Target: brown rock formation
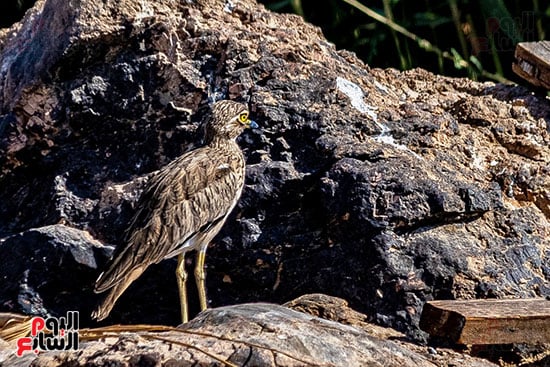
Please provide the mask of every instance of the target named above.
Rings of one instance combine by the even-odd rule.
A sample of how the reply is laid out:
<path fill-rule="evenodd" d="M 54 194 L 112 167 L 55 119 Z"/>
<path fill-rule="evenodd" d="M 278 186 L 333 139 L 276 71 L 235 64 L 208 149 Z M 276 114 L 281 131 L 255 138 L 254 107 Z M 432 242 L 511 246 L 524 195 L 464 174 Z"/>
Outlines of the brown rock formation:
<path fill-rule="evenodd" d="M 518 87 L 437 76 L 422 70 L 403 71 L 371 69 L 347 51 L 338 51 L 322 37 L 321 32 L 298 17 L 271 13 L 251 0 L 137 1 L 42 0 L 16 25 L 0 34 L 0 238 L 0 305 L 4 311 L 61 315 L 77 308 L 84 317 L 92 307 L 91 283 L 109 252 L 93 243 L 117 244 L 129 218 L 143 178 L 199 141 L 195 133 L 203 108 L 212 99 L 230 98 L 248 101 L 255 119 L 263 126 L 262 132 L 250 132 L 240 139 L 250 167 L 242 200 L 208 252 L 208 287 L 212 306 L 254 301 L 284 302 L 305 293 L 322 292 L 342 297 L 373 321 L 398 328 L 422 340 L 426 336 L 416 328 L 424 301 L 437 298 L 522 297 L 550 295 L 550 195 L 549 100 Z M 173 262 L 165 262 L 147 272 L 121 299 L 109 321 L 177 324 L 178 312 Z M 62 247 L 68 230 L 76 240 Z"/>

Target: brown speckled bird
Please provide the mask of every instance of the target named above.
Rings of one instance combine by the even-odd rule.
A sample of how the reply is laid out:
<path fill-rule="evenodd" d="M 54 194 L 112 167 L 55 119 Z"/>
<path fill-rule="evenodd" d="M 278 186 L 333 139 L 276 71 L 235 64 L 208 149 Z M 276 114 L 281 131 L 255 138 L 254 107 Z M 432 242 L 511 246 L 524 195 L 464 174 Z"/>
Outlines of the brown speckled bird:
<path fill-rule="evenodd" d="M 124 244 L 117 247 L 114 255 L 104 272 L 100 275 L 95 284 L 95 293 L 108 292 L 91 316 L 100 321 L 108 316 L 116 301 L 131 283 L 141 275 L 149 265 L 179 255 L 176 274 L 180 297 L 182 322 L 188 322 L 187 294 L 186 289 L 185 253 L 191 250 L 197 250 L 195 273 L 201 311 L 207 308 L 204 266 L 205 255 L 208 245 L 221 228 L 240 197 L 244 183 L 245 161 L 236 139 L 245 128 L 258 128 L 257 124 L 248 118 L 249 112 L 243 104 L 227 100 L 215 103 L 205 125 L 205 138 L 203 146 L 182 155 L 166 166 L 153 174 L 140 198 L 135 215 L 128 229 Z"/>

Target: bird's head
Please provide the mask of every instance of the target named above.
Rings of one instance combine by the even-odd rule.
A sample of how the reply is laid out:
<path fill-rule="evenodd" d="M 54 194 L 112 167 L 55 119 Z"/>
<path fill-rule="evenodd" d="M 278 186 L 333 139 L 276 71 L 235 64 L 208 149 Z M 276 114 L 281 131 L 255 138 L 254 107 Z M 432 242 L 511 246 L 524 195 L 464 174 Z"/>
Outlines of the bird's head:
<path fill-rule="evenodd" d="M 241 134 L 245 128 L 258 128 L 257 123 L 249 119 L 249 112 L 247 107 L 243 104 L 234 101 L 226 100 L 219 101 L 214 104 L 210 115 L 206 122 L 206 134 L 205 138 L 207 143 L 215 139 L 234 139 Z"/>

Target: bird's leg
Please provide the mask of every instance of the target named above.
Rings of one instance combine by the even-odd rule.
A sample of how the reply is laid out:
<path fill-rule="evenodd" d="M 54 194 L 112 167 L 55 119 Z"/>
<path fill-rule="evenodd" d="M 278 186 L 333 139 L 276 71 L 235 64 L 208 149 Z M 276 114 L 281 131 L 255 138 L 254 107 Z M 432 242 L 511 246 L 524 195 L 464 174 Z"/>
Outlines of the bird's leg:
<path fill-rule="evenodd" d="M 207 308 L 207 303 L 205 285 L 205 278 L 206 278 L 204 269 L 204 265 L 207 246 L 201 246 L 197 251 L 196 261 L 194 273 L 199 297 L 200 306 L 201 312 Z"/>
<path fill-rule="evenodd" d="M 185 268 L 185 252 L 178 256 L 178 262 L 176 272 L 176 277 L 178 285 L 180 300 L 181 313 L 182 323 L 186 323 L 188 320 L 188 310 L 187 295 L 186 286 L 187 274 Z"/>

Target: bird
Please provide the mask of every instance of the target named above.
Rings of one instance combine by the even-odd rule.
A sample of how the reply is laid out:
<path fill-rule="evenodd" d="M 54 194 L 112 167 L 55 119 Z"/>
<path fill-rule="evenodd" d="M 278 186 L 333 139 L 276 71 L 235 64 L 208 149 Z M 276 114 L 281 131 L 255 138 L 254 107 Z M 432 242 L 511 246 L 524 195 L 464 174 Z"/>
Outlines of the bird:
<path fill-rule="evenodd" d="M 244 104 L 229 100 L 221 100 L 213 104 L 210 113 L 205 119 L 203 145 L 182 155 L 152 174 L 141 195 L 121 245 L 117 246 L 111 259 L 96 281 L 94 291 L 105 294 L 92 313 L 92 318 L 100 322 L 109 315 L 117 300 L 133 281 L 137 279 L 150 265 L 178 255 L 176 277 L 179 291 L 181 318 L 183 323 L 187 323 L 189 315 L 187 302 L 185 256 L 188 251 L 197 250 L 194 272 L 201 312 L 207 308 L 204 265 L 207 247 L 220 230 L 239 199 L 244 186 L 245 170 L 245 158 L 235 139 L 247 128 L 258 128 L 258 124 L 249 118 L 249 111 Z"/>

